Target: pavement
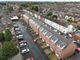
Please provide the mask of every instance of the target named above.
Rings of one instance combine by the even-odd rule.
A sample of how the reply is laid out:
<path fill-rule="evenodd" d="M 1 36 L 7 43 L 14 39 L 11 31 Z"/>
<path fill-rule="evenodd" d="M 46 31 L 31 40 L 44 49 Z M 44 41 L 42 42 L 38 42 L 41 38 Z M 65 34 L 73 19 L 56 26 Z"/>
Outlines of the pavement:
<path fill-rule="evenodd" d="M 22 57 L 20 53 L 18 54 L 12 58 L 8 60 L 22 60 Z"/>
<path fill-rule="evenodd" d="M 78 53 L 77 54 L 73 56 L 69 59 L 67 60 L 80 60 L 80 52 Z"/>
<path fill-rule="evenodd" d="M 44 53 L 43 54 L 40 50 L 33 41 L 33 40 L 28 31 L 25 27 L 26 26 L 23 26 L 21 22 L 16 23 L 18 24 L 24 36 L 24 39 L 28 41 L 27 42 L 32 53 L 35 58 L 35 60 L 50 60 L 48 59 L 47 58 Z"/>

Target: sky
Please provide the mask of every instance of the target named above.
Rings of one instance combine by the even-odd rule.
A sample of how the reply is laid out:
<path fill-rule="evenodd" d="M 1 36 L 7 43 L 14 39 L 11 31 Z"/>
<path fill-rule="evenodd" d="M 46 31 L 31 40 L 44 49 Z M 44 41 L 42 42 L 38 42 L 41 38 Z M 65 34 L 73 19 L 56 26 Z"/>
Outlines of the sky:
<path fill-rule="evenodd" d="M 7 1 L 30 1 L 41 2 L 49 2 L 47 1 L 52 2 L 80 2 L 80 0 L 0 0 L 0 2 Z"/>

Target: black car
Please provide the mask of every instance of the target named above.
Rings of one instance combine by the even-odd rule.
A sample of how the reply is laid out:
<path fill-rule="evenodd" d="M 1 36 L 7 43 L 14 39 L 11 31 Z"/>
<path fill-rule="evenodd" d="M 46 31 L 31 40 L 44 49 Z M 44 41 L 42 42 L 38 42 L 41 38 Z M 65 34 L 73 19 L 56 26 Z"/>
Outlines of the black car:
<path fill-rule="evenodd" d="M 16 33 L 14 34 L 19 35 L 23 33 L 19 30 L 14 32 Z"/>

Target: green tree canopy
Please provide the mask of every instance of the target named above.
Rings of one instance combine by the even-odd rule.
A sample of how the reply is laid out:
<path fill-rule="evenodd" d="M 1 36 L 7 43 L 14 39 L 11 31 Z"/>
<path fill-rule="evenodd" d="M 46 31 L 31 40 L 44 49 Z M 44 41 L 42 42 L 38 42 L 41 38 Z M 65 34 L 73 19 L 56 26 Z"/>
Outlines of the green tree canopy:
<path fill-rule="evenodd" d="M 28 7 L 28 4 L 26 3 L 22 3 L 24 4 L 20 4 L 20 6 L 24 7 Z"/>
<path fill-rule="evenodd" d="M 4 34 L 5 40 L 5 41 L 9 41 L 12 40 L 12 34 L 10 30 L 8 29 L 6 29 Z"/>
<path fill-rule="evenodd" d="M 10 13 L 13 9 L 13 7 L 9 6 L 8 9 Z"/>
<path fill-rule="evenodd" d="M 0 32 L 0 42 L 3 42 L 4 40 L 4 36 L 3 32 Z"/>
<path fill-rule="evenodd" d="M 57 20 L 58 16 L 56 15 L 52 15 L 53 20 Z"/>
<path fill-rule="evenodd" d="M 37 11 L 38 11 L 39 7 L 38 9 L 38 6 L 32 6 L 31 9 Z"/>
<path fill-rule="evenodd" d="M 50 12 L 46 14 L 48 15 L 46 16 L 51 16 L 52 14 L 52 12 Z"/>
<path fill-rule="evenodd" d="M 4 43 L 1 50 L 0 49 L 0 53 L 1 57 L 0 55 L 0 60 L 4 60 L 4 59 L 8 60 L 10 58 L 14 56 L 18 53 L 18 50 L 16 46 L 15 42 L 11 41 L 6 41 L 8 42 L 4 42 Z"/>

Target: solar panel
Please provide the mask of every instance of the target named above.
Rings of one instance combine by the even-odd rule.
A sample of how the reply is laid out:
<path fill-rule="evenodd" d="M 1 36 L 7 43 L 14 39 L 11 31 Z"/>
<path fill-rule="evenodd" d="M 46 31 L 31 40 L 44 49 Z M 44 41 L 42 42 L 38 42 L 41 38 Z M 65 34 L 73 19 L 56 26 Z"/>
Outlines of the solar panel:
<path fill-rule="evenodd" d="M 45 35 L 49 38 L 51 38 L 52 34 L 52 33 L 49 32 Z"/>
<path fill-rule="evenodd" d="M 62 49 L 67 46 L 67 44 L 60 40 L 57 42 L 57 43 L 60 48 Z"/>
<path fill-rule="evenodd" d="M 42 32 L 44 30 L 43 26 L 42 28 L 41 26 L 39 30 Z"/>
<path fill-rule="evenodd" d="M 52 35 L 51 40 L 53 40 L 55 44 L 58 40 L 58 38 L 54 36 L 53 37 Z"/>
<path fill-rule="evenodd" d="M 42 31 L 44 35 L 46 35 L 48 31 L 46 30 L 44 30 Z"/>

